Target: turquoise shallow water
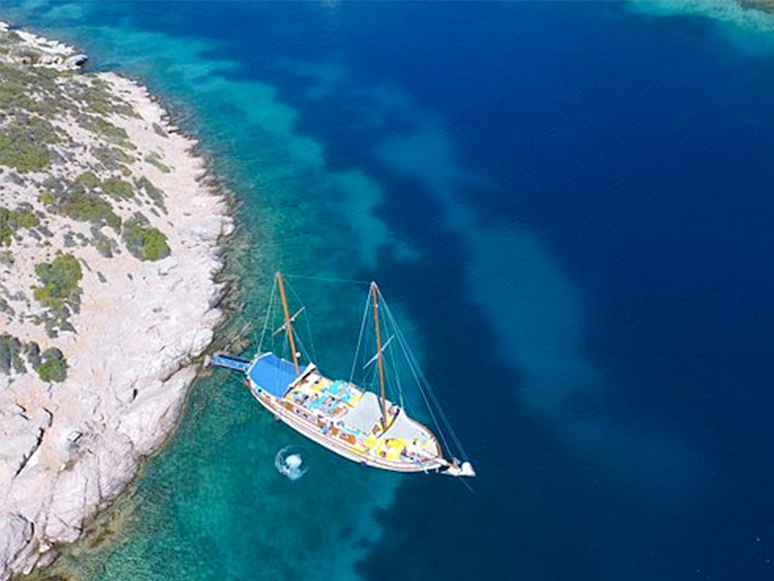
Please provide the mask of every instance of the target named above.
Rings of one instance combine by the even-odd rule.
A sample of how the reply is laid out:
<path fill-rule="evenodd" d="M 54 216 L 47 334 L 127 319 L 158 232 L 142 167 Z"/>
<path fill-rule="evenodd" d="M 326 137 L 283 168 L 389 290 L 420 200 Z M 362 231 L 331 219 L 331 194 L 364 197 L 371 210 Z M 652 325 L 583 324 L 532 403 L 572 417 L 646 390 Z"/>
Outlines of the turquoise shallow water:
<path fill-rule="evenodd" d="M 136 75 L 168 101 L 185 129 L 201 137 L 220 176 L 236 195 L 243 224 L 231 259 L 244 278 L 246 305 L 233 324 L 237 328 L 261 315 L 275 267 L 306 275 L 377 278 L 409 331 L 423 364 L 479 471 L 474 495 L 450 479 L 406 478 L 363 470 L 307 445 L 310 472 L 293 483 L 273 470 L 277 450 L 303 441 L 265 416 L 237 381 L 216 374 L 196 382 L 180 432 L 148 468 L 126 509 L 124 525 L 113 542 L 68 561 L 88 579 L 472 579 L 769 579 L 774 555 L 770 392 L 774 279 L 772 261 L 774 113 L 769 96 L 774 77 L 768 28 L 731 27 L 727 2 L 710 10 L 723 24 L 687 14 L 664 17 L 641 3 L 636 11 L 611 3 L 467 3 L 37 2 L 2 6 L 22 22 L 83 47 L 93 56 L 92 66 Z M 347 376 L 362 296 L 348 286 L 299 284 L 330 374 Z"/>
<path fill-rule="evenodd" d="M 308 579 L 355 578 L 354 563 L 365 555 L 379 535 L 381 529 L 372 512 L 389 506 L 399 479 L 392 475 L 367 471 L 323 452 L 263 414 L 241 382 L 220 373 L 197 381 L 180 432 L 159 457 L 151 460 L 134 496 L 122 510 L 128 514 L 118 542 L 104 551 L 84 551 L 64 563 L 85 579 L 200 579 L 225 578 Z M 241 64 L 212 55 L 218 44 L 207 39 L 150 32 L 126 22 L 113 22 L 111 7 L 69 4 L 46 9 L 28 5 L 16 15 L 40 27 L 43 33 L 78 44 L 93 56 L 93 66 L 137 76 L 168 101 L 183 128 L 201 137 L 227 187 L 237 194 L 242 224 L 230 256 L 234 270 L 243 273 L 245 311 L 235 315 L 234 328 L 258 322 L 251 337 L 257 337 L 275 269 L 319 275 L 354 276 L 361 267 L 372 266 L 380 240 L 379 226 L 354 233 L 350 223 L 355 205 L 342 215 L 342 202 L 363 189 L 363 178 L 356 173 L 330 171 L 324 163 L 321 144 L 296 132 L 296 111 L 277 99 L 274 87 L 255 81 L 228 78 Z M 347 377 L 365 291 L 348 285 L 305 286 L 303 282 L 293 285 L 310 309 L 315 342 L 325 346 L 326 371 Z M 300 481 L 291 482 L 274 469 L 274 457 L 282 447 L 295 444 L 304 448 L 309 472 Z M 364 213 L 379 199 L 360 203 Z M 359 236 L 373 237 L 373 243 L 365 240 L 361 248 Z M 331 189 L 342 199 L 328 200 Z"/>

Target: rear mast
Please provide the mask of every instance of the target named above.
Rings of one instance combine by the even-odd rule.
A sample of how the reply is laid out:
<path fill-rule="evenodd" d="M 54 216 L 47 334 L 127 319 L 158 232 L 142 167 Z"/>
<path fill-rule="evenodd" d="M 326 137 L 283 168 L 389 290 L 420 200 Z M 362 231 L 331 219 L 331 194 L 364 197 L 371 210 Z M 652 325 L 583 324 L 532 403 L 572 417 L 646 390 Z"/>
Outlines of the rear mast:
<path fill-rule="evenodd" d="M 282 302 L 285 321 L 285 325 L 294 363 L 296 376 L 299 376 L 299 365 L 290 317 L 284 287 L 283 279 L 281 271 L 277 271 L 276 278 L 278 282 L 278 286 Z"/>
<path fill-rule="evenodd" d="M 382 353 L 381 337 L 379 321 L 378 306 L 378 294 L 379 296 L 378 288 L 375 282 L 371 282 L 371 290 L 374 308 L 374 320 L 376 333 L 377 347 L 377 359 L 380 378 L 380 388 L 382 415 L 382 423 L 383 431 L 386 431 L 387 425 L 384 371 L 384 365 Z"/>

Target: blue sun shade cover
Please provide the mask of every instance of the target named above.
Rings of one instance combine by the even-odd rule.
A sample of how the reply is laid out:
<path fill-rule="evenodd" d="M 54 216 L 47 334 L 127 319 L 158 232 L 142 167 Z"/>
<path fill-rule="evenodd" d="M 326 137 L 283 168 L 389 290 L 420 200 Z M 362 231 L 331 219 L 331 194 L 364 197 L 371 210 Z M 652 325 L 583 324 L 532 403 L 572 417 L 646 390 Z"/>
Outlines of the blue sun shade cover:
<path fill-rule="evenodd" d="M 257 359 L 250 370 L 248 374 L 250 378 L 259 388 L 276 397 L 283 397 L 287 390 L 289 385 L 297 378 L 294 364 L 280 358 L 273 354 L 266 354 Z M 306 368 L 305 366 L 299 366 L 299 374 L 303 374 Z"/>

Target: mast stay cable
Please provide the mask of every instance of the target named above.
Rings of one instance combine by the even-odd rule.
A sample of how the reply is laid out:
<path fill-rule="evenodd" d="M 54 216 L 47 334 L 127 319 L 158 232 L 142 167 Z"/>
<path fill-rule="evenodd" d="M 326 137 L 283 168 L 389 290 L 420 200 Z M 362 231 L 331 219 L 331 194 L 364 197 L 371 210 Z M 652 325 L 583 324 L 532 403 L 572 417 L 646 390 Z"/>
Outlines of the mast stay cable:
<path fill-rule="evenodd" d="M 273 283 L 266 315 L 260 339 L 258 346 L 258 352 L 260 353 L 263 347 L 263 343 L 268 327 L 270 318 L 273 312 L 275 297 L 277 282 L 276 277 Z"/>
<path fill-rule="evenodd" d="M 442 426 L 438 424 L 432 411 L 432 407 L 435 407 L 442 421 L 443 425 L 448 431 L 451 439 L 463 457 L 464 461 L 468 459 L 467 455 L 433 390 L 429 382 L 423 372 L 403 333 L 397 324 L 388 305 L 382 298 L 386 314 L 394 328 L 398 343 L 406 356 L 409 367 L 418 384 L 427 404 L 432 417 L 438 428 L 442 438 L 445 440 L 443 432 Z M 428 402 L 425 391 L 431 400 L 433 405 Z"/>
<path fill-rule="evenodd" d="M 286 278 L 304 279 L 317 281 L 322 282 L 341 283 L 345 283 L 361 285 L 369 285 L 371 282 L 355 279 L 351 279 L 327 277 L 322 277 L 312 276 L 293 274 L 283 273 Z"/>
<path fill-rule="evenodd" d="M 444 446 L 449 450 L 456 447 L 464 461 L 468 460 L 467 454 L 420 365 L 403 332 L 398 325 L 390 309 L 381 292 L 377 289 L 378 296 L 385 313 L 385 325 L 389 323 L 402 353 L 406 359 L 407 365 L 417 385 L 433 422 L 437 429 Z M 366 298 L 355 352 L 348 382 L 353 383 L 358 360 L 364 348 L 364 338 L 368 314 L 373 299 L 369 291 Z M 284 273 L 285 278 L 313 280 L 323 282 L 362 285 L 370 285 L 370 282 L 356 279 L 310 276 Z M 390 356 L 401 407 L 405 406 L 402 387 L 395 363 L 395 354 L 391 352 Z M 275 280 L 266 321 L 262 332 L 260 346 L 262 346 L 268 326 L 268 318 L 274 307 L 274 298 L 277 281 Z M 295 290 L 291 288 L 294 297 L 304 306 Z M 453 446 L 448 445 L 447 434 Z M 311 346 L 313 354 L 315 350 L 312 342 Z M 372 373 L 376 376 L 376 368 Z M 311 331 L 308 336 L 313 337 Z M 299 345 L 305 350 L 305 346 Z"/>
<path fill-rule="evenodd" d="M 370 293 L 368 293 L 366 298 L 358 339 L 351 370 L 349 378 L 349 384 L 352 384 L 363 339 L 371 298 Z"/>

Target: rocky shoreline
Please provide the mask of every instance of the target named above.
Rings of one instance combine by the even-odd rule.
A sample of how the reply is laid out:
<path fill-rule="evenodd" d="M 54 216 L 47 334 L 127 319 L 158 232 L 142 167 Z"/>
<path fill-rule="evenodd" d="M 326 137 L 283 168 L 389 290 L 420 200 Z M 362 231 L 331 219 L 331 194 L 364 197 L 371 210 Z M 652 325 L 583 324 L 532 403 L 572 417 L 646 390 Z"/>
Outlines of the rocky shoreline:
<path fill-rule="evenodd" d="M 206 163 L 193 150 L 197 142 L 181 134 L 143 86 L 113 73 L 80 73 L 85 57 L 67 46 L 0 25 L 0 581 L 53 562 L 57 546 L 77 540 L 90 520 L 116 498 L 136 474 L 140 458 L 157 450 L 173 429 L 189 387 L 197 372 L 197 359 L 212 341 L 214 327 L 224 319 L 218 306 L 225 290 L 214 278 L 222 268 L 222 244 L 233 229 L 228 200 L 207 179 Z"/>

